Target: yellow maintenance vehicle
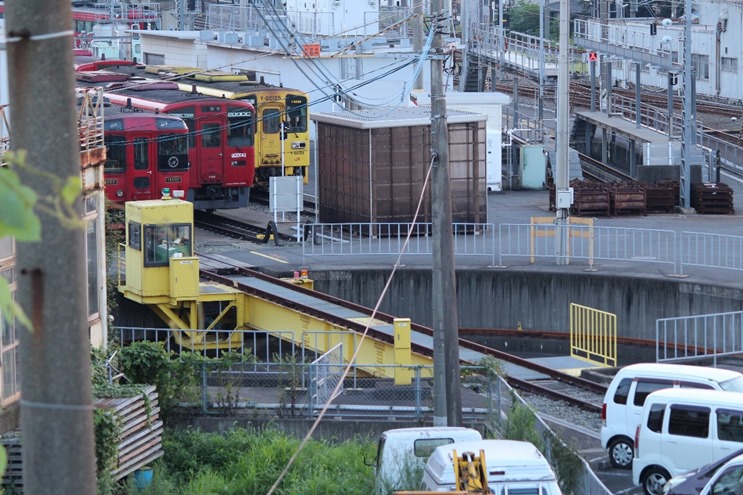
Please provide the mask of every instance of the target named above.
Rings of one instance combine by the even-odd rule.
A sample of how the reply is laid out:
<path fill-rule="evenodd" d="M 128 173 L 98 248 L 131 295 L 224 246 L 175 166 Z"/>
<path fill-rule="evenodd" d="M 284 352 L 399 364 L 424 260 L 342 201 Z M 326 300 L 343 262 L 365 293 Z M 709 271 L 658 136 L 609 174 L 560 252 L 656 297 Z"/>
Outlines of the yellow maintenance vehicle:
<path fill-rule="evenodd" d="M 125 298 L 150 308 L 167 326 L 174 341 L 181 347 L 195 351 L 221 351 L 242 349 L 246 332 L 254 331 L 265 332 L 283 340 L 293 342 L 323 353 L 342 343 L 343 360 L 348 363 L 358 346 L 358 360 L 367 364 L 371 375 L 394 377 L 397 384 L 409 384 L 412 376 L 409 368 L 383 366 L 391 363 L 430 368 L 432 357 L 413 349 L 410 318 L 395 318 L 393 322 L 380 321 L 359 311 L 320 300 L 324 296 L 312 290 L 312 280 L 305 276 L 278 280 L 243 267 L 227 266 L 225 260 L 219 261 L 225 266 L 202 271 L 204 266 L 217 261 L 199 258 L 194 251 L 193 203 L 171 196 L 166 189 L 161 200 L 132 201 L 125 204 L 125 220 L 126 236 L 120 260 L 118 290 Z M 367 325 L 370 337 L 361 341 L 358 337 Z M 422 335 L 418 340 L 431 339 Z"/>
<path fill-rule="evenodd" d="M 485 454 L 484 450 L 480 450 L 479 456 L 470 451 L 466 451 L 459 455 L 456 450 L 453 450 L 455 487 L 454 491 L 446 492 L 455 495 L 492 495 L 493 493 L 488 484 Z M 429 491 L 396 491 L 393 495 L 425 495 L 439 492 Z"/>

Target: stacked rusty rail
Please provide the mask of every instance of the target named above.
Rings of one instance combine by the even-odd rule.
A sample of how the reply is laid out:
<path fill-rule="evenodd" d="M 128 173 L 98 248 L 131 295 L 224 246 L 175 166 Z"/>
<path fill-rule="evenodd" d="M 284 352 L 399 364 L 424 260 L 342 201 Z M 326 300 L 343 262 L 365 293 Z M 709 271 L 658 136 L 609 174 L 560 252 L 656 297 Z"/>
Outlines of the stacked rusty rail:
<path fill-rule="evenodd" d="M 680 183 L 675 180 L 668 179 L 657 182 L 645 186 L 646 200 L 646 213 L 672 213 L 679 203 Z"/>
<path fill-rule="evenodd" d="M 692 185 L 691 205 L 699 214 L 734 214 L 733 199 L 733 191 L 727 184 L 721 183 L 700 183 Z"/>
<path fill-rule="evenodd" d="M 573 179 L 570 183 L 573 193 L 573 203 L 570 210 L 570 215 L 581 216 L 594 216 L 645 215 L 649 213 L 673 213 L 679 204 L 680 182 L 668 178 L 648 185 L 634 180 L 626 180 L 607 183 L 589 179 L 585 180 Z M 691 205 L 698 214 L 734 214 L 733 199 L 733 191 L 726 183 L 700 183 L 692 185 Z M 549 211 L 556 211 L 556 191 L 554 185 L 549 186 Z"/>
<path fill-rule="evenodd" d="M 621 181 L 623 182 L 609 184 L 609 189 L 612 212 L 613 215 L 633 214 L 645 215 L 646 211 L 646 195 L 645 186 L 641 183 L 637 181 Z"/>

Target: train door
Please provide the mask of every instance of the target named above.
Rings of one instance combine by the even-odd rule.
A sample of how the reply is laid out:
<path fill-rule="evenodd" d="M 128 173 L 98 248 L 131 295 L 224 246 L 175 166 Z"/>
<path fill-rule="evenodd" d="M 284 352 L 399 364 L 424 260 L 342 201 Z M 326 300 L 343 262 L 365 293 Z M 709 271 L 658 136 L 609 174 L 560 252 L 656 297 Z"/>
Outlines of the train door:
<path fill-rule="evenodd" d="M 222 183 L 224 174 L 223 167 L 224 160 L 224 142 L 223 135 L 225 126 L 222 120 L 218 119 L 214 119 L 204 118 L 204 120 L 197 120 L 197 140 L 200 140 L 200 149 L 198 178 L 201 183 Z"/>
<path fill-rule="evenodd" d="M 148 200 L 155 197 L 154 184 L 152 168 L 157 162 L 157 157 L 155 154 L 155 148 L 152 137 L 148 135 L 139 135 L 132 138 L 131 143 L 132 160 L 128 175 L 131 186 L 131 200 L 135 201 L 142 200 Z"/>
<path fill-rule="evenodd" d="M 104 167 L 104 173 L 106 197 L 112 202 L 123 203 L 131 199 L 128 194 L 129 188 L 126 178 L 126 171 L 129 160 L 127 156 L 126 136 L 122 136 L 116 135 L 110 131 L 110 120 L 106 124 L 105 135 L 106 159 Z"/>
<path fill-rule="evenodd" d="M 282 175 L 281 166 L 282 166 L 281 147 L 281 128 L 282 108 L 277 104 L 265 103 L 260 106 L 258 118 L 262 124 L 261 132 L 259 137 L 260 141 L 258 145 L 260 152 L 261 167 L 274 167 L 268 175 L 273 176 L 278 176 Z"/>
<path fill-rule="evenodd" d="M 226 131 L 227 141 L 224 155 L 230 159 L 226 162 L 225 181 L 232 184 L 239 184 L 249 187 L 253 185 L 254 179 L 254 165 L 255 161 L 254 152 L 255 123 L 254 114 L 251 108 L 235 105 L 227 105 L 228 126 Z"/>

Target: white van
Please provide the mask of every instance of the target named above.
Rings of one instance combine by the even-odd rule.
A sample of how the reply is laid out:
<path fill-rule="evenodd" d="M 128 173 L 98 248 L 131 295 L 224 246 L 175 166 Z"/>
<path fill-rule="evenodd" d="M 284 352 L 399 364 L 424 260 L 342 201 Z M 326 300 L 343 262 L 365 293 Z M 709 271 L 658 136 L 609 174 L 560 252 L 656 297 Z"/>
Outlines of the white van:
<path fill-rule="evenodd" d="M 375 494 L 380 495 L 387 495 L 394 491 L 415 489 L 419 485 L 424 465 L 436 447 L 456 442 L 481 440 L 482 436 L 477 430 L 463 427 L 415 427 L 386 430 L 380 437 L 378 441 L 375 478 Z"/>
<path fill-rule="evenodd" d="M 654 392 L 647 397 L 643 410 L 641 421 L 637 427 L 635 437 L 635 455 L 632 468 L 634 484 L 642 486 L 646 495 L 660 495 L 666 482 L 673 477 L 715 461 L 743 448 L 743 393 L 708 390 L 671 388 Z"/>
<path fill-rule="evenodd" d="M 533 444 L 524 441 L 504 440 L 479 440 L 481 441 L 461 442 L 437 447 L 426 463 L 421 489 L 425 491 L 446 492 L 455 490 L 454 465 L 454 449 L 459 457 L 465 452 L 471 452 L 479 457 L 481 449 L 484 453 L 487 471 L 488 485 L 494 494 L 516 493 L 523 495 L 561 495 L 555 474 L 546 459 Z"/>
<path fill-rule="evenodd" d="M 616 374 L 607 390 L 603 403 L 601 437 L 602 447 L 608 450 L 610 462 L 616 468 L 629 469 L 633 461 L 634 435 L 636 427 L 639 422 L 645 398 L 652 392 L 667 388 L 686 388 L 720 390 L 743 392 L 743 374 L 730 370 L 699 366 L 655 363 L 642 363 L 624 367 Z"/>

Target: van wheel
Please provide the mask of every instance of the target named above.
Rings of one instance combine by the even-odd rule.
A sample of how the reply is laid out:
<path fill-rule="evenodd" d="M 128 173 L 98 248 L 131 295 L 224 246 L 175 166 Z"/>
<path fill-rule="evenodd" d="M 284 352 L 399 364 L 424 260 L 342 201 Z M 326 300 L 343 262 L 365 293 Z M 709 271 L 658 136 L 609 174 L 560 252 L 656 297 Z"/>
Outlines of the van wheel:
<path fill-rule="evenodd" d="M 663 491 L 663 487 L 670 478 L 670 474 L 665 469 L 658 467 L 651 467 L 645 471 L 642 477 L 642 484 L 643 490 L 646 495 L 662 495 Z"/>
<path fill-rule="evenodd" d="M 633 450 L 633 442 L 624 436 L 611 442 L 608 449 L 610 461 L 613 467 L 620 469 L 628 469 L 631 467 L 634 453 Z"/>

